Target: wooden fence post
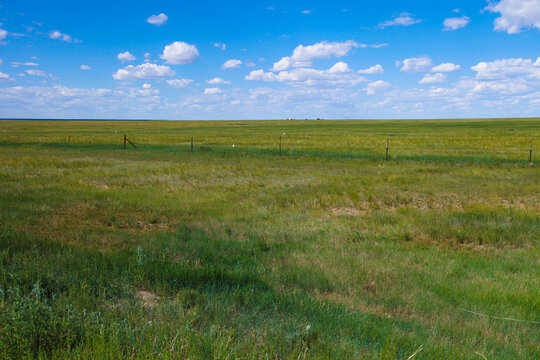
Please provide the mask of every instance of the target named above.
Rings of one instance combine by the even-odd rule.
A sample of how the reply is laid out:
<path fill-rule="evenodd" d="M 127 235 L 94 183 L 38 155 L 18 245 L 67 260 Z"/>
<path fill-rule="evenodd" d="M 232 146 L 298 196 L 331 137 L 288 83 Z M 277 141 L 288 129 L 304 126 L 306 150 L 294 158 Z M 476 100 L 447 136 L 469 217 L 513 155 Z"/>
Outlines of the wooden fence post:
<path fill-rule="evenodd" d="M 529 158 L 529 162 L 532 162 L 532 158 L 533 144 L 533 138 L 531 135 L 530 146 L 530 151 Z"/>
<path fill-rule="evenodd" d="M 194 150 L 193 135 L 191 137 L 191 152 L 195 151 Z"/>
<path fill-rule="evenodd" d="M 386 148 L 386 153 L 385 160 L 388 160 L 389 144 L 389 137 L 387 137 Z"/>
<path fill-rule="evenodd" d="M 126 135 L 124 135 L 124 149 L 126 146 L 126 142 L 130 144 L 132 147 L 133 145 L 133 148 L 137 149 L 137 146 L 128 139 Z"/>

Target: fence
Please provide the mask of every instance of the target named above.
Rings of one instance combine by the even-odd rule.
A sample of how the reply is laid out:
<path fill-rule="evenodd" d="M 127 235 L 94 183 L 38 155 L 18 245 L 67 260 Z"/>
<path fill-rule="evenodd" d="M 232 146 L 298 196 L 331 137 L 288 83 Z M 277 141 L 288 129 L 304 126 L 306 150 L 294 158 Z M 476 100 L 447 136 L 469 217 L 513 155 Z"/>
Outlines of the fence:
<path fill-rule="evenodd" d="M 539 149 L 534 147 L 534 137 L 501 135 L 481 136 L 477 135 L 459 136 L 432 136 L 408 134 L 395 134 L 385 136 L 381 134 L 341 135 L 310 135 L 282 133 L 278 135 L 272 134 L 239 135 L 231 134 L 223 135 L 207 133 L 194 135 L 156 135 L 140 133 L 122 137 L 116 133 L 105 136 L 79 135 L 75 134 L 68 135 L 4 134 L 0 138 L 0 144 L 24 144 L 28 145 L 103 148 L 116 149 L 123 138 L 123 149 L 127 149 L 129 144 L 133 149 L 202 152 L 217 152 L 228 153 L 232 152 L 278 154 L 282 156 L 326 156 L 337 157 L 394 160 L 399 159 L 445 161 L 483 161 L 487 160 L 502 161 L 527 161 L 531 163 L 540 156 Z"/>

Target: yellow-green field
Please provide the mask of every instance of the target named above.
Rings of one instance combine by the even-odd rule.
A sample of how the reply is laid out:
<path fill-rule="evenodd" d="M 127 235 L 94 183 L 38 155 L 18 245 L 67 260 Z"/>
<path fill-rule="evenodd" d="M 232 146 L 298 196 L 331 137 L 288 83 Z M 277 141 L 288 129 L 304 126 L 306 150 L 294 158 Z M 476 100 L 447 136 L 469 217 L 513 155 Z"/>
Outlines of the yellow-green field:
<path fill-rule="evenodd" d="M 210 121 L 204 122 L 108 121 L 0 121 L 0 359 L 39 357 L 65 359 L 234 359 L 409 359 L 496 359 L 540 359 L 540 119 L 487 119 L 481 120 L 383 121 Z M 123 149 L 124 134 L 139 147 Z M 389 156 L 386 161 L 386 137 L 390 138 Z M 533 163 L 528 162 L 531 137 Z"/>

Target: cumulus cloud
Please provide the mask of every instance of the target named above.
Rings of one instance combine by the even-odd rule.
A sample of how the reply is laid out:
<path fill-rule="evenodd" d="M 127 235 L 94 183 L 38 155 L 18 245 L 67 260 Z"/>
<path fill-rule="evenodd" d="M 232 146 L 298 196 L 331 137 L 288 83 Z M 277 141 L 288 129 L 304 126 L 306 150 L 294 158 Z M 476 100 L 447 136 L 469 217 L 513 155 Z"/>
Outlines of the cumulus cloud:
<path fill-rule="evenodd" d="M 0 41 L 4 40 L 7 37 L 8 33 L 6 30 L 0 29 Z"/>
<path fill-rule="evenodd" d="M 300 68 L 287 71 L 281 71 L 277 73 L 271 72 L 265 72 L 262 70 L 257 70 L 251 71 L 249 75 L 244 78 L 247 80 L 274 81 L 288 84 L 294 86 L 313 86 L 317 87 L 336 86 L 340 86 L 351 87 L 363 82 L 367 81 L 364 77 L 351 70 L 345 62 L 338 62 L 328 70 L 319 70 L 307 68 Z"/>
<path fill-rule="evenodd" d="M 298 62 L 308 62 L 317 59 L 328 58 L 333 56 L 338 58 L 345 56 L 354 47 L 360 46 L 354 40 L 350 40 L 343 42 L 331 42 L 323 41 L 312 45 L 306 46 L 300 45 L 295 48 L 292 55 L 292 60 Z"/>
<path fill-rule="evenodd" d="M 420 22 L 423 20 L 415 19 L 414 20 L 413 15 L 406 12 L 404 12 L 400 14 L 395 16 L 393 20 L 387 20 L 378 24 L 379 28 L 383 28 L 391 26 L 409 26 Z"/>
<path fill-rule="evenodd" d="M 67 42 L 79 42 L 79 40 L 73 39 L 70 35 L 63 33 L 58 30 L 54 30 L 54 31 L 49 32 L 49 38 L 54 39 L 61 40 Z"/>
<path fill-rule="evenodd" d="M 494 20 L 495 31 L 505 31 L 509 34 L 516 34 L 533 27 L 540 30 L 540 0 L 502 0 L 498 2 L 491 1 L 485 9 L 491 12 L 500 14 L 500 16 Z"/>
<path fill-rule="evenodd" d="M 173 87 L 180 89 L 186 88 L 189 84 L 193 82 L 193 80 L 191 79 L 174 79 L 170 80 L 166 80 L 167 84 Z"/>
<path fill-rule="evenodd" d="M 312 13 L 312 10 L 304 10 L 300 12 L 303 14 L 308 14 Z"/>
<path fill-rule="evenodd" d="M 540 57 L 534 62 L 530 59 L 516 58 L 500 59 L 490 62 L 481 62 L 476 65 L 471 67 L 472 70 L 476 72 L 476 79 L 481 80 L 496 80 L 514 78 L 519 76 L 533 79 L 540 80 Z"/>
<path fill-rule="evenodd" d="M 464 27 L 470 22 L 470 18 L 466 16 L 462 16 L 464 17 L 456 17 L 448 18 L 443 21 L 443 25 L 444 25 L 443 31 L 451 31 L 459 29 Z"/>
<path fill-rule="evenodd" d="M 116 58 L 122 62 L 126 62 L 133 61 L 137 58 L 136 57 L 132 55 L 129 51 L 127 51 L 123 53 L 119 53 Z"/>
<path fill-rule="evenodd" d="M 80 68 L 82 70 L 90 70 L 91 68 L 90 66 L 86 65 L 81 65 Z"/>
<path fill-rule="evenodd" d="M 212 88 L 206 88 L 204 91 L 204 95 L 212 95 L 221 94 L 223 91 L 219 88 L 216 87 Z"/>
<path fill-rule="evenodd" d="M 242 61 L 235 59 L 229 59 L 231 60 L 227 60 L 221 67 L 223 69 L 228 69 L 235 68 L 239 67 L 242 63 Z"/>
<path fill-rule="evenodd" d="M 214 78 L 209 80 L 206 80 L 206 83 L 215 85 L 220 84 L 231 84 L 231 81 L 227 81 L 221 78 L 217 77 Z"/>
<path fill-rule="evenodd" d="M 427 84 L 440 83 L 446 81 L 446 75 L 442 73 L 435 73 L 433 74 L 426 74 L 419 82 L 419 84 Z"/>
<path fill-rule="evenodd" d="M 151 79 L 171 77 L 175 75 L 175 72 L 168 66 L 162 66 L 155 64 L 150 63 L 147 63 L 136 66 L 130 65 L 122 69 L 117 70 L 117 72 L 113 74 L 113 79 L 118 80 L 130 80 L 147 79 Z"/>
<path fill-rule="evenodd" d="M 273 68 L 272 67 L 271 71 L 280 71 L 289 69 L 293 64 L 293 62 L 291 58 L 289 57 L 283 57 L 283 58 L 278 61 L 279 62 L 275 62 Z"/>
<path fill-rule="evenodd" d="M 178 42 L 178 41 L 164 47 L 163 54 L 159 57 L 164 60 L 169 64 L 190 64 L 199 58 L 199 53 L 195 45 L 192 45 L 185 42 Z"/>
<path fill-rule="evenodd" d="M 436 66 L 431 69 L 432 72 L 454 72 L 460 70 L 461 70 L 461 66 L 456 64 L 450 63 L 441 63 L 440 65 Z"/>
<path fill-rule="evenodd" d="M 384 72 L 383 67 L 379 64 L 375 64 L 377 65 L 372 66 L 367 69 L 359 70 L 358 73 L 361 74 L 381 74 Z"/>
<path fill-rule="evenodd" d="M 397 61 L 396 65 L 401 67 L 400 71 L 403 72 L 414 73 L 428 71 L 433 66 L 432 61 L 428 56 L 422 56 L 424 57 L 409 58 L 402 61 Z"/>
<path fill-rule="evenodd" d="M 151 15 L 146 21 L 147 23 L 158 26 L 165 25 L 168 20 L 168 16 L 163 13 L 158 14 L 160 15 Z"/>
<path fill-rule="evenodd" d="M 217 43 L 217 42 L 212 45 L 215 45 L 213 46 L 222 50 L 226 50 L 226 44 L 222 43 Z"/>
<path fill-rule="evenodd" d="M 271 71 L 280 71 L 289 69 L 291 67 L 308 67 L 312 66 L 312 60 L 334 57 L 342 57 L 348 54 L 351 49 L 362 46 L 351 39 L 344 42 L 330 42 L 324 41 L 311 45 L 306 46 L 300 45 L 295 48 L 292 55 L 287 57 L 283 57 L 282 59 L 275 63 Z"/>
<path fill-rule="evenodd" d="M 378 81 L 371 82 L 367 85 L 366 92 L 369 95 L 373 95 L 377 93 L 378 92 L 383 91 L 387 89 L 391 86 L 391 84 L 387 82 L 382 80 L 378 80 Z"/>

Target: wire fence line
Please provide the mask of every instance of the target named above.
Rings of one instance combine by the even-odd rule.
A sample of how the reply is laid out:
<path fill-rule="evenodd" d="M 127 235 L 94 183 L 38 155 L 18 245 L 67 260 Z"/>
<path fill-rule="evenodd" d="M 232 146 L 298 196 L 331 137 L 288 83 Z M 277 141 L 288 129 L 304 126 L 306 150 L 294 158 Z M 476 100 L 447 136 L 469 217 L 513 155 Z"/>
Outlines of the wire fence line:
<path fill-rule="evenodd" d="M 9 145 L 48 146 L 120 148 L 138 148 L 149 150 L 158 150 L 236 152 L 247 152 L 289 155 L 338 156 L 358 158 L 367 157 L 389 159 L 423 157 L 435 157 L 475 160 L 524 161 L 533 162 L 540 157 L 540 146 L 534 147 L 537 136 L 479 135 L 460 136 L 456 135 L 432 136 L 413 134 L 395 134 L 386 136 L 379 134 L 344 135 L 328 134 L 255 134 L 251 135 L 221 134 L 153 134 L 132 132 L 131 134 L 110 133 L 102 134 L 78 134 L 73 132 L 66 134 L 0 134 L 0 144 Z"/>

